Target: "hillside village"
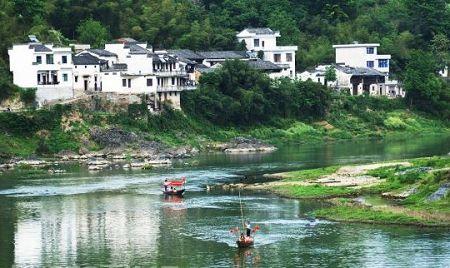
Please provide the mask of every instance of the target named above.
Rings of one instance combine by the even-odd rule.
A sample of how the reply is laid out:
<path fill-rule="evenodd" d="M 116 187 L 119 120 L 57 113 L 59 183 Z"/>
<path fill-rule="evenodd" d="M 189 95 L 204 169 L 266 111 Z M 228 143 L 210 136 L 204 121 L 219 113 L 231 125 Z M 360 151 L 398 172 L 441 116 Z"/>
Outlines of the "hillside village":
<path fill-rule="evenodd" d="M 51 44 L 43 44 L 34 36 L 29 37 L 29 42 L 24 44 L 15 44 L 8 51 L 14 84 L 23 88 L 37 88 L 36 99 L 39 107 L 95 94 L 107 94 L 112 99 L 120 97 L 131 103 L 140 100 L 139 95 L 145 95 L 149 111 L 160 111 L 163 102 L 168 102 L 176 109 L 181 109 L 180 94 L 184 91 L 196 89 L 201 75 L 219 68 L 226 60 L 239 60 L 245 62 L 251 67 L 265 73 L 273 79 L 286 77 L 292 79 L 309 80 L 326 85 L 336 90 L 349 90 L 351 95 L 369 94 L 374 96 L 401 97 L 406 96 L 400 82 L 390 79 L 390 55 L 378 55 L 379 44 L 361 44 L 357 43 L 334 45 L 335 53 L 335 64 L 321 65 L 297 74 L 295 67 L 297 46 L 277 46 L 277 40 L 281 33 L 268 28 L 247 28 L 237 34 L 237 40 L 241 43 L 245 43 L 246 50 L 238 51 L 194 51 L 186 49 L 166 50 L 156 50 L 150 44 L 129 38 L 121 38 L 106 44 L 101 50 L 84 44 L 74 44 L 69 47 L 57 47 Z M 332 69 L 335 74 L 335 81 L 326 81 L 326 69 Z"/>

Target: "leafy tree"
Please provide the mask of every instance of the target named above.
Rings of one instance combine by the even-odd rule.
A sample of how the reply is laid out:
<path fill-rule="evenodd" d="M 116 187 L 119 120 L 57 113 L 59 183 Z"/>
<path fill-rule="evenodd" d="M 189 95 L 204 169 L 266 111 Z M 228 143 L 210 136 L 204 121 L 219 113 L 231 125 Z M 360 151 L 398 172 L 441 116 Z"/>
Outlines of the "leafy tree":
<path fill-rule="evenodd" d="M 80 24 L 77 29 L 77 31 L 79 35 L 79 41 L 85 43 L 90 44 L 94 47 L 99 47 L 103 46 L 106 41 L 109 40 L 109 33 L 107 29 L 99 22 L 92 19 L 88 19 Z"/>
<path fill-rule="evenodd" d="M 328 82 L 333 82 L 337 80 L 336 70 L 335 67 L 331 66 L 327 66 L 329 67 L 326 67 L 325 76 L 325 85 L 328 85 Z"/>
<path fill-rule="evenodd" d="M 404 83 L 404 86 L 407 93 L 406 97 L 410 107 L 416 107 L 419 109 L 429 112 L 446 116 L 450 116 L 450 88 L 436 75 L 437 65 L 430 53 L 417 51 L 413 52 L 410 60 L 406 67 L 406 71 Z"/>

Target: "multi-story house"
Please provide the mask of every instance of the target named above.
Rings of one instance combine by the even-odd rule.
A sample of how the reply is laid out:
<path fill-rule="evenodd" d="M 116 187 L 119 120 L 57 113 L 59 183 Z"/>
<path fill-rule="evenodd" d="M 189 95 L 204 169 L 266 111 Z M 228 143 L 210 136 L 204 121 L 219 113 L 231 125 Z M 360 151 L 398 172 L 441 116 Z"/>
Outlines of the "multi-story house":
<path fill-rule="evenodd" d="M 41 104 L 47 101 L 72 98 L 74 96 L 73 87 L 73 71 L 72 52 L 69 47 L 56 47 L 51 44 L 41 44 L 34 36 L 30 36 L 30 42 L 25 44 L 15 44 L 8 52 L 10 60 L 10 70 L 13 75 L 13 83 L 18 86 L 24 88 L 37 88 L 36 96 L 37 102 Z"/>
<path fill-rule="evenodd" d="M 298 46 L 277 46 L 277 38 L 281 36 L 279 31 L 274 31 L 269 28 L 246 28 L 237 35 L 238 42 L 244 42 L 248 51 L 257 52 L 262 60 L 271 62 L 282 68 L 280 76 L 295 78 L 296 71 L 295 66 L 295 54 L 298 49 Z"/>
<path fill-rule="evenodd" d="M 384 73 L 388 74 L 389 70 L 391 55 L 378 55 L 378 47 L 381 45 L 376 43 L 368 44 L 360 44 L 356 42 L 352 44 L 347 44 L 333 45 L 333 48 L 335 48 L 336 56 L 336 64 L 339 65 L 354 67 L 371 68 Z"/>

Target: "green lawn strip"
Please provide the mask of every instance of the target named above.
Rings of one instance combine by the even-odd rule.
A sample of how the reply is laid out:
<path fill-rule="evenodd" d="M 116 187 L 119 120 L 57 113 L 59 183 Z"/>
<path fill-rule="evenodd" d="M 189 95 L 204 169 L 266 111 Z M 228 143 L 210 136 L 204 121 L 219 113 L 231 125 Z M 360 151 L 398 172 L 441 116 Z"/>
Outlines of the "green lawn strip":
<path fill-rule="evenodd" d="M 389 224 L 419 225 L 428 225 L 432 226 L 437 225 L 450 225 L 450 224 L 434 221 L 426 220 L 416 217 L 409 216 L 401 213 L 397 213 L 386 211 L 375 210 L 370 208 L 361 207 L 344 205 L 338 205 L 332 207 L 319 209 L 313 212 L 316 217 L 330 220 L 350 222 L 372 223 Z"/>
<path fill-rule="evenodd" d="M 323 176 L 331 174 L 337 171 L 339 167 L 340 166 L 330 166 L 330 167 L 311 169 L 281 173 L 285 178 L 284 181 L 300 181 L 305 180 L 316 179 Z"/>
<path fill-rule="evenodd" d="M 310 199 L 324 199 L 336 197 L 352 196 L 358 194 L 358 190 L 353 189 L 344 187 L 332 187 L 317 185 L 300 186 L 298 185 L 285 185 L 281 186 L 278 186 L 273 189 L 273 191 L 283 196 L 291 198 Z"/>

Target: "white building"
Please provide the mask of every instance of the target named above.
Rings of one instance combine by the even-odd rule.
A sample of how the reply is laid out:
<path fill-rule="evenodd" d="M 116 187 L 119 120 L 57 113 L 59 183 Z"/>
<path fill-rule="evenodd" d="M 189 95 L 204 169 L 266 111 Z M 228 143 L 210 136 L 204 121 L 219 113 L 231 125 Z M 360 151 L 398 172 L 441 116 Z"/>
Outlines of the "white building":
<path fill-rule="evenodd" d="M 450 77 L 449 74 L 449 70 L 448 66 L 445 66 L 444 68 L 439 71 L 439 75 L 445 78 L 449 78 Z"/>
<path fill-rule="evenodd" d="M 108 60 L 108 67 L 102 70 L 102 91 L 107 92 L 112 92 L 120 94 L 144 94 L 148 96 L 149 102 L 152 109 L 160 110 L 162 102 L 170 102 L 174 108 L 180 109 L 180 95 L 182 91 L 195 89 L 194 82 L 190 79 L 188 63 L 181 61 L 176 57 L 165 51 L 154 52 L 151 47 L 144 43 L 140 43 L 132 39 L 119 39 L 124 42 L 105 45 L 105 50 L 117 56 L 117 61 Z"/>
<path fill-rule="evenodd" d="M 74 96 L 73 87 L 73 73 L 72 52 L 70 47 L 55 47 L 51 44 L 43 44 L 34 38 L 30 38 L 32 42 L 25 44 L 16 44 L 8 51 L 10 62 L 10 70 L 13 75 L 13 83 L 18 86 L 24 88 L 36 88 L 36 99 L 39 104 L 43 104 L 47 101 L 72 98 Z"/>
<path fill-rule="evenodd" d="M 237 36 L 238 41 L 240 42 L 244 41 L 246 45 L 247 50 L 250 51 L 263 53 L 263 60 L 272 62 L 282 68 L 281 75 L 285 77 L 295 78 L 296 71 L 295 70 L 295 54 L 298 49 L 298 46 L 277 46 L 277 37 L 281 36 L 279 31 L 274 31 L 269 28 L 247 28 L 240 32 Z"/>
<path fill-rule="evenodd" d="M 389 70 L 391 55 L 378 55 L 378 47 L 381 45 L 376 43 L 368 44 L 361 44 L 354 42 L 356 43 L 350 44 L 334 45 L 333 48 L 335 48 L 336 55 L 336 59 L 335 64 L 340 65 L 354 67 L 372 68 L 378 71 L 388 74 Z"/>

